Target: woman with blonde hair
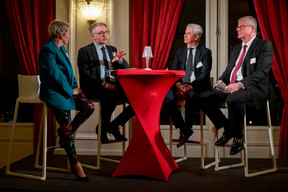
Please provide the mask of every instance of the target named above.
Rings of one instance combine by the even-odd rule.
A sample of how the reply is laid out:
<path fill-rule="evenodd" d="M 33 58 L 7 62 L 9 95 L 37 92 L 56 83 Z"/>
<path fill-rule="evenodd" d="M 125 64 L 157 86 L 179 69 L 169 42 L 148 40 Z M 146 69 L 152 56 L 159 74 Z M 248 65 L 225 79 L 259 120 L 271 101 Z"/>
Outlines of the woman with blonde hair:
<path fill-rule="evenodd" d="M 83 169 L 77 157 L 74 142 L 72 135 L 80 126 L 94 111 L 94 106 L 83 94 L 81 89 L 77 85 L 70 60 L 64 45 L 66 45 L 71 37 L 71 33 L 69 24 L 60 20 L 53 20 L 48 27 L 48 32 L 50 36 L 49 40 L 46 43 L 41 49 L 39 53 L 38 61 L 40 68 L 40 78 L 41 82 L 40 89 L 40 99 L 46 102 L 49 107 L 51 107 L 53 113 L 60 127 L 57 131 L 60 137 L 59 143 L 65 150 L 69 159 L 73 173 L 77 176 L 77 180 L 82 181 L 88 181 L 89 179 L 85 174 Z M 78 110 L 79 112 L 71 122 L 70 117 L 70 110 Z"/>

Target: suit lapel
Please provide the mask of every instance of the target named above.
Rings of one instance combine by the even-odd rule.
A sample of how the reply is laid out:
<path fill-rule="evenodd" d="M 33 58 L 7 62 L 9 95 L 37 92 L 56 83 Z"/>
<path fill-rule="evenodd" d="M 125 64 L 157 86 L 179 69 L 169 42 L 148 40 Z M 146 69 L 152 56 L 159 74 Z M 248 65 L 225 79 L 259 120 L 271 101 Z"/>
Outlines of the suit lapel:
<path fill-rule="evenodd" d="M 258 39 L 256 36 L 255 38 L 251 44 L 251 45 L 244 59 L 243 65 L 246 65 L 244 64 L 251 62 L 249 61 L 252 56 L 251 55 L 257 44 Z"/>
<path fill-rule="evenodd" d="M 89 47 L 90 51 L 90 57 L 93 58 L 94 61 L 99 61 L 99 57 L 95 46 L 94 43 L 91 43 Z"/>
<path fill-rule="evenodd" d="M 108 52 L 109 58 L 110 56 L 110 61 L 112 61 L 113 57 L 113 51 L 111 46 L 106 45 L 106 47 Z"/>
<path fill-rule="evenodd" d="M 68 71 L 69 77 L 68 76 L 70 84 L 73 85 L 74 83 L 74 75 L 72 66 L 69 58 L 67 54 L 67 52 L 64 46 L 64 45 L 60 47 L 60 50 L 53 40 L 51 40 L 50 43 L 51 46 L 54 50 L 57 56 L 60 60 L 62 64 L 64 64 Z M 65 57 L 62 53 L 62 52 L 66 55 L 67 59 Z"/>
<path fill-rule="evenodd" d="M 188 57 L 187 52 L 187 47 L 185 47 L 183 52 L 182 53 L 182 57 L 181 55 L 182 59 L 182 63 L 183 69 L 184 71 L 186 69 L 187 55 Z"/>
<path fill-rule="evenodd" d="M 243 44 L 239 43 L 241 44 L 237 44 L 234 48 L 233 52 L 236 53 L 232 56 L 231 60 L 232 58 L 231 62 L 231 66 L 230 73 L 231 71 L 234 67 L 236 64 L 236 62 L 239 56 L 241 49 L 241 45 Z"/>
<path fill-rule="evenodd" d="M 194 72 L 196 70 L 196 66 L 199 61 L 201 57 L 202 51 L 201 52 L 202 47 L 200 46 L 198 46 L 195 53 L 193 66 Z"/>
<path fill-rule="evenodd" d="M 58 51 L 61 53 L 59 53 L 61 61 L 65 64 L 68 71 L 69 77 L 69 81 L 71 84 L 72 86 L 74 83 L 74 74 L 71 62 L 68 55 L 66 50 L 64 46 L 62 46 L 60 47 L 61 51 Z M 65 57 L 62 53 L 62 51 L 65 55 Z"/>

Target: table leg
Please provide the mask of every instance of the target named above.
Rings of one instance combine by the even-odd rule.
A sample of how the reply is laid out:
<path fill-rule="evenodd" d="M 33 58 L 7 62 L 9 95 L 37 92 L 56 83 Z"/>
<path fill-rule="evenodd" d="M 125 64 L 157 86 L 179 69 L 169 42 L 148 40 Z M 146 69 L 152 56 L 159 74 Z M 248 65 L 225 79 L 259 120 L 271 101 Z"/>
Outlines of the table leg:
<path fill-rule="evenodd" d="M 132 138 L 127 149 L 114 173 L 111 175 L 114 177 L 126 175 L 138 175 L 151 177 L 165 180 L 167 181 L 171 172 L 179 168 L 169 151 L 161 135 L 159 123 L 161 107 L 164 99 L 169 89 L 176 79 L 172 78 L 159 78 L 155 77 L 150 79 L 134 78 L 130 78 L 122 77 L 120 82 L 134 110 L 140 125 L 133 127 L 133 133 Z"/>

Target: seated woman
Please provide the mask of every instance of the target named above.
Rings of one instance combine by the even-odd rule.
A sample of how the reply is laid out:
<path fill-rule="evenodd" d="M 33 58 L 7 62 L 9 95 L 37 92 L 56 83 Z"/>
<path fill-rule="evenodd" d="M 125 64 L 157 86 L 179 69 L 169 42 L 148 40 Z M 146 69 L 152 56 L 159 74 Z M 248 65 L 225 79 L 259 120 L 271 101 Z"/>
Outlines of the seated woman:
<path fill-rule="evenodd" d="M 63 21 L 57 20 L 53 20 L 48 27 L 48 32 L 50 36 L 49 40 L 46 43 L 41 49 L 39 53 L 38 61 L 40 68 L 40 78 L 41 82 L 40 89 L 40 99 L 46 102 L 49 107 L 51 107 L 53 113 L 60 127 L 57 131 L 60 137 L 59 143 L 65 150 L 69 159 L 73 173 L 77 176 L 77 180 L 82 181 L 88 181 L 89 179 L 85 174 L 83 169 L 77 157 L 74 142 L 72 135 L 80 126 L 94 111 L 94 105 L 83 95 L 82 90 L 78 88 L 71 63 L 64 45 L 66 45 L 71 37 L 71 33 L 69 24 Z M 75 110 L 75 109 L 80 111 L 71 122 L 70 115 L 70 110 Z"/>

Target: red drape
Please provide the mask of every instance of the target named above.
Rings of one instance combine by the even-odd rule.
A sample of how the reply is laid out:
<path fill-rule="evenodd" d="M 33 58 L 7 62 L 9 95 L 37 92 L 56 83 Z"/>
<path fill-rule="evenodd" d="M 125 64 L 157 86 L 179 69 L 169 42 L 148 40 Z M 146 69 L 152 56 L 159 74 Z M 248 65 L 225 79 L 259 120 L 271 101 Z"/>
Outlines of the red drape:
<path fill-rule="evenodd" d="M 47 30 L 50 22 L 54 19 L 55 11 L 55 0 L 5 0 L 9 21 L 11 28 L 13 38 L 20 64 L 25 74 L 30 75 L 36 75 L 39 73 L 38 58 L 38 54 L 40 50 L 41 46 L 43 46 L 49 37 Z M 41 112 L 41 106 L 36 105 L 34 115 L 34 140 L 37 141 L 37 135 L 40 122 Z M 51 120 L 53 117 L 49 112 L 48 122 L 48 126 L 49 130 L 48 135 L 48 145 L 54 145 L 55 141 L 55 136 L 53 129 L 53 125 Z M 34 149 L 36 145 L 35 144 L 38 142 L 34 142 Z"/>
<path fill-rule="evenodd" d="M 131 61 L 131 67 L 136 68 L 146 68 L 146 59 L 141 57 L 145 46 L 151 46 L 153 58 L 150 62 L 150 68 L 155 69 L 164 69 L 167 62 L 176 32 L 181 14 L 181 11 L 183 6 L 184 0 L 132 0 L 131 5 Z"/>
<path fill-rule="evenodd" d="M 284 101 L 284 107 L 282 117 L 280 136 L 279 149 L 279 158 L 288 158 L 288 27 L 287 0 L 280 0 L 276 1 L 266 0 L 254 0 L 255 9 L 258 17 L 259 24 L 263 38 L 272 42 L 274 51 L 274 56 L 272 64 L 272 69 L 275 77 L 280 89 L 282 97 Z"/>
<path fill-rule="evenodd" d="M 146 59 L 141 57 L 145 46 L 151 46 L 152 51 L 153 55 L 153 59 L 150 59 L 150 63 L 149 67 L 152 69 L 156 69 L 160 70 L 165 68 L 167 63 L 170 52 L 177 29 L 184 1 L 185 0 L 131 0 L 131 68 L 146 68 Z M 133 118 L 133 126 L 141 126 L 137 118 Z"/>

